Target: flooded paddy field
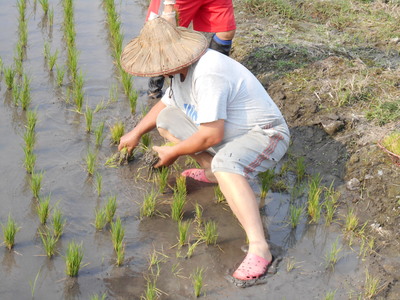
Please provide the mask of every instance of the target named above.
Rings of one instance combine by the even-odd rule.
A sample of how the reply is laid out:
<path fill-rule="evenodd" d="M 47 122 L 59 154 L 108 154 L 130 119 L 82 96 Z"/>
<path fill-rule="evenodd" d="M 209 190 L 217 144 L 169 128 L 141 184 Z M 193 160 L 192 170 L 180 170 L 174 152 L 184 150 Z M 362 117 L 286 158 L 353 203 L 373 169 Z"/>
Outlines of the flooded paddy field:
<path fill-rule="evenodd" d="M 142 153 L 137 152 L 133 161 L 125 165 L 112 167 L 105 162 L 118 150 L 112 141 L 110 128 L 121 121 L 128 132 L 137 118 L 151 105 L 146 94 L 147 78 L 132 78 L 132 86 L 128 93 L 115 58 L 116 39 L 110 26 L 106 1 L 49 1 L 49 10 L 46 14 L 39 1 L 27 1 L 21 18 L 21 0 L 3 2 L 0 6 L 0 56 L 2 67 L 0 87 L 1 101 L 0 105 L 1 199 L 0 221 L 5 227 L 10 215 L 18 227 L 13 247 L 9 250 L 4 243 L 0 249 L 0 299 L 94 299 L 95 295 L 109 299 L 151 299 L 145 292 L 152 283 L 159 299 L 194 299 L 193 275 L 197 268 L 204 271 L 201 299 L 347 299 L 369 298 L 366 271 L 370 249 L 361 243 L 361 237 L 343 234 L 347 205 L 337 209 L 333 222 L 326 226 L 324 209 L 320 219 L 310 223 L 307 212 L 310 179 L 317 173 L 321 174 L 321 193 L 325 195 L 331 186 L 331 191 L 345 192 L 345 164 L 348 154 L 345 145 L 334 140 L 319 127 L 307 126 L 292 126 L 292 152 L 288 154 L 275 170 L 275 181 L 263 199 L 261 186 L 254 184 L 260 198 L 260 209 L 274 256 L 282 258 L 277 273 L 265 284 L 241 290 L 225 279 L 243 259 L 247 238 L 225 202 L 217 201 L 216 186 L 187 181 L 187 201 L 182 219 L 190 222 L 188 241 L 181 248 L 178 244 L 178 223 L 171 219 L 171 205 L 176 178 L 187 163 L 184 159 L 170 169 L 167 189 L 157 197 L 157 211 L 153 217 L 141 217 L 142 203 L 150 191 L 159 189 L 158 178 L 150 175 L 141 160 Z M 147 1 L 124 1 L 114 1 L 124 45 L 140 32 L 145 17 Z M 119 218 L 125 231 L 123 243 L 124 257 L 119 266 L 112 241 L 110 223 L 101 230 L 96 230 L 96 213 L 114 196 L 117 204 L 113 224 Z M 201 205 L 203 220 L 217 222 L 218 236 L 216 245 L 199 244 L 187 255 L 196 240 L 195 204 Z M 46 256 L 41 234 L 53 226 L 52 217 L 57 210 L 62 213 L 65 227 L 55 246 L 54 256 Z M 66 274 L 66 254 L 72 241 L 81 246 L 83 258 L 77 277 Z M 36 157 L 32 171 L 27 170 L 26 156 L 27 146 L 26 134 L 29 129 L 29 112 L 36 115 L 37 121 L 33 129 L 35 139 L 30 153 Z M 65 6 L 72 2 L 75 38 L 73 42 L 67 42 Z M 49 198 L 50 213 L 45 226 L 38 219 L 38 205 Z M 36 174 L 43 174 L 37 197 L 33 196 L 32 179 Z M 7 86 L 6 69 L 16 69 L 14 84 L 11 89 Z M 30 103 L 23 105 L 24 75 L 29 89 Z M 295 226 L 290 225 L 292 207 L 301 209 Z M 95 154 L 94 173 L 88 171 L 88 156 L 91 152 Z M 93 112 L 91 131 L 87 129 L 88 110 Z M 309 156 L 312 147 L 324 148 L 319 155 Z M 303 178 L 299 178 L 302 166 L 301 156 L 307 157 Z M 154 145 L 163 143 L 155 133 L 151 133 Z M 136 93 L 137 98 L 133 111 L 129 99 Z M 95 133 L 104 121 L 104 130 L 100 137 Z M 50 56 L 56 57 L 54 68 L 50 70 Z M 73 52 L 78 65 L 71 67 Z M 66 70 L 62 80 L 58 83 L 61 70 Z M 83 93 L 81 104 L 75 100 L 81 96 L 77 91 Z M 24 43 L 21 31 L 27 35 Z"/>

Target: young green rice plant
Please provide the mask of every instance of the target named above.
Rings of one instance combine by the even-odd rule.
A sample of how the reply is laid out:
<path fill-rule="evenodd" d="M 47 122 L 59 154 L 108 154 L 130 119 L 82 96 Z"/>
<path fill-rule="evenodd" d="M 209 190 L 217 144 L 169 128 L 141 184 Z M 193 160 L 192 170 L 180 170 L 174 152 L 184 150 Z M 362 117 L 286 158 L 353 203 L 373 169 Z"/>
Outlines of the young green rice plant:
<path fill-rule="evenodd" d="M 47 256 L 50 258 L 51 257 L 55 254 L 56 246 L 58 239 L 58 237 L 53 236 L 50 231 L 50 230 L 47 229 L 46 231 L 39 231 L 40 236 L 42 241 L 43 246 Z"/>
<path fill-rule="evenodd" d="M 21 93 L 20 96 L 21 106 L 23 110 L 27 110 L 31 102 L 30 87 L 30 80 L 26 74 L 23 75 L 23 80 Z"/>
<path fill-rule="evenodd" d="M 68 246 L 65 257 L 66 267 L 66 274 L 71 277 L 75 277 L 78 275 L 79 271 L 82 261 L 84 255 L 83 250 L 82 243 L 78 244 L 74 241 L 73 241 L 68 244 Z"/>
<path fill-rule="evenodd" d="M 97 156 L 95 152 L 93 152 L 89 149 L 85 159 L 86 161 L 86 167 L 88 174 L 92 176 L 94 173 L 96 168 L 96 164 Z"/>
<path fill-rule="evenodd" d="M 125 255 L 125 245 L 121 242 L 122 243 L 118 244 L 116 251 L 116 262 L 117 266 L 121 266 L 123 264 Z"/>
<path fill-rule="evenodd" d="M 286 265 L 286 270 L 288 273 L 297 268 L 300 266 L 300 262 L 296 262 L 296 260 L 292 257 L 288 257 Z"/>
<path fill-rule="evenodd" d="M 42 8 L 45 15 L 47 15 L 49 8 L 49 1 L 47 0 L 39 0 L 39 2 Z"/>
<path fill-rule="evenodd" d="M 350 208 L 352 209 L 349 209 L 345 218 L 345 222 L 344 227 L 346 233 L 351 233 L 355 232 L 359 222 L 359 220 L 355 213 L 354 214 L 354 209 Z"/>
<path fill-rule="evenodd" d="M 37 213 L 41 224 L 46 224 L 50 211 L 50 196 L 48 196 L 43 199 L 39 199 L 36 209 L 37 209 Z"/>
<path fill-rule="evenodd" d="M 48 17 L 49 26 L 52 27 L 54 22 L 54 9 L 52 8 L 49 10 Z"/>
<path fill-rule="evenodd" d="M 51 53 L 49 57 L 48 58 L 48 67 L 51 72 L 56 64 L 58 55 L 58 50 L 56 50 L 52 55 Z"/>
<path fill-rule="evenodd" d="M 87 104 L 86 109 L 84 115 L 85 115 L 86 127 L 86 132 L 91 132 L 92 127 L 93 115 L 93 111 Z"/>
<path fill-rule="evenodd" d="M 26 126 L 27 130 L 31 131 L 35 130 L 36 125 L 37 121 L 37 111 L 35 110 L 29 110 L 26 112 L 27 124 Z"/>
<path fill-rule="evenodd" d="M 106 226 L 107 222 L 107 217 L 105 208 L 100 208 L 102 209 L 96 209 L 95 212 L 95 226 L 96 230 L 100 231 Z"/>
<path fill-rule="evenodd" d="M 3 61 L 1 57 L 0 58 L 0 74 L 4 73 L 3 72 Z"/>
<path fill-rule="evenodd" d="M 260 197 L 261 199 L 265 199 L 268 192 L 271 187 L 274 180 L 275 176 L 274 170 L 270 169 L 266 171 L 261 173 L 258 175 L 261 182 L 261 190 Z"/>
<path fill-rule="evenodd" d="M 141 136 L 141 147 L 142 147 L 144 151 L 151 148 L 152 143 L 152 139 L 151 138 L 150 133 L 146 133 Z"/>
<path fill-rule="evenodd" d="M 319 221 L 321 213 L 322 207 L 321 203 L 320 202 L 320 198 L 322 191 L 320 184 L 321 179 L 318 173 L 316 176 L 315 176 L 310 180 L 308 194 L 308 206 L 307 208 L 309 217 L 311 218 L 310 223 L 316 223 Z"/>
<path fill-rule="evenodd" d="M 23 138 L 25 143 L 25 147 L 27 151 L 33 151 L 36 143 L 36 134 L 35 130 L 27 129 L 24 134 Z"/>
<path fill-rule="evenodd" d="M 15 62 L 20 61 L 20 62 L 23 61 L 24 56 L 24 52 L 25 50 L 23 45 L 21 41 L 19 41 L 16 45 L 15 49 L 16 57 L 14 58 Z"/>
<path fill-rule="evenodd" d="M 43 53 L 44 57 L 46 60 L 47 61 L 50 56 L 50 45 L 48 41 L 45 41 L 44 44 Z"/>
<path fill-rule="evenodd" d="M 33 171 L 31 176 L 30 185 L 33 196 L 33 197 L 38 198 L 40 193 L 42 180 L 43 178 L 43 172 L 37 172 Z"/>
<path fill-rule="evenodd" d="M 110 128 L 111 134 L 111 140 L 113 144 L 118 144 L 120 139 L 124 134 L 125 129 L 123 123 L 119 121 L 118 121 Z"/>
<path fill-rule="evenodd" d="M 95 129 L 94 133 L 95 135 L 95 145 L 98 147 L 100 147 L 104 139 L 103 133 L 104 131 L 105 122 L 103 121 L 98 124 L 98 125 Z"/>
<path fill-rule="evenodd" d="M 116 102 L 117 102 L 118 98 L 118 86 L 115 84 L 114 84 L 110 87 L 109 92 L 109 102 L 113 103 Z"/>
<path fill-rule="evenodd" d="M 325 255 L 325 265 L 328 270 L 329 267 L 332 271 L 334 268 L 334 267 L 339 259 L 340 259 L 339 254 L 340 253 L 342 249 L 338 245 L 338 239 L 336 239 L 336 241 L 332 244 L 331 248 Z"/>
<path fill-rule="evenodd" d="M 64 218 L 60 209 L 56 207 L 57 208 L 54 208 L 52 216 L 53 236 L 57 238 L 57 239 L 61 237 L 63 233 L 66 222 L 66 221 Z"/>
<path fill-rule="evenodd" d="M 158 195 L 158 192 L 154 190 L 152 190 L 146 194 L 144 198 L 144 200 L 140 208 L 140 216 L 141 218 L 146 217 L 151 217 L 155 215 L 156 211 L 156 207 Z"/>
<path fill-rule="evenodd" d="M 91 296 L 90 299 L 91 300 L 106 300 L 107 294 L 105 293 L 100 296 L 96 294 Z"/>
<path fill-rule="evenodd" d="M 194 220 L 198 227 L 201 227 L 203 223 L 203 209 L 196 201 L 195 208 L 195 218 Z"/>
<path fill-rule="evenodd" d="M 10 250 L 12 249 L 15 243 L 15 237 L 16 233 L 20 230 L 20 226 L 19 228 L 16 223 L 12 217 L 11 214 L 9 214 L 7 223 L 4 226 L 2 223 L 3 237 L 5 246 Z"/>
<path fill-rule="evenodd" d="M 124 227 L 122 225 L 120 217 L 117 217 L 115 222 L 111 222 L 111 237 L 115 252 L 117 249 L 122 242 L 123 242 L 125 231 Z"/>
<path fill-rule="evenodd" d="M 32 174 L 32 173 L 34 170 L 35 165 L 36 161 L 36 156 L 34 152 L 30 150 L 25 147 L 26 148 L 23 148 L 25 156 L 24 159 L 24 166 L 26 170 L 27 173 Z"/>
<path fill-rule="evenodd" d="M 117 207 L 116 196 L 109 196 L 105 207 L 106 215 L 106 219 L 108 223 L 111 223 L 115 214 Z"/>
<path fill-rule="evenodd" d="M 192 244 L 191 245 L 189 241 L 187 244 L 188 245 L 187 252 L 185 258 L 191 258 L 196 248 L 200 243 L 202 241 L 198 240 L 194 243 Z"/>
<path fill-rule="evenodd" d="M 196 268 L 196 270 L 191 275 L 194 290 L 195 298 L 200 297 L 203 286 L 203 282 L 204 270 L 203 268 Z"/>
<path fill-rule="evenodd" d="M 38 273 L 37 273 L 33 282 L 30 279 L 29 284 L 31 288 L 31 294 L 32 298 L 34 298 L 35 290 L 37 281 L 39 277 L 41 269 L 39 269 Z"/>
<path fill-rule="evenodd" d="M 332 222 L 336 211 L 338 198 L 340 197 L 340 193 L 334 190 L 333 185 L 333 181 L 329 188 L 326 189 L 325 194 L 325 203 L 324 201 L 323 206 L 325 209 L 325 224 L 329 226 Z"/>
<path fill-rule="evenodd" d="M 214 188 L 214 194 L 216 201 L 216 203 L 222 203 L 226 202 L 225 196 L 223 194 L 219 186 L 220 185 L 216 185 Z"/>
<path fill-rule="evenodd" d="M 203 235 L 200 239 L 204 241 L 208 245 L 215 245 L 217 241 L 218 237 L 218 232 L 217 225 L 215 221 L 210 220 L 206 222 L 205 221 Z"/>
<path fill-rule="evenodd" d="M 17 0 L 17 7 L 19 12 L 19 16 L 20 20 L 24 20 L 25 18 L 26 5 L 26 1 L 24 0 Z"/>
<path fill-rule="evenodd" d="M 161 292 L 156 286 L 156 278 L 152 279 L 148 278 L 146 280 L 146 289 L 144 295 L 141 296 L 141 300 L 155 300 L 160 298 Z"/>
<path fill-rule="evenodd" d="M 301 182 L 304 179 L 305 175 L 305 170 L 306 168 L 305 161 L 304 157 L 301 157 L 297 158 L 295 167 L 296 177 L 297 182 Z"/>
<path fill-rule="evenodd" d="M 366 277 L 364 287 L 364 293 L 363 293 L 365 298 L 363 299 L 371 299 L 375 297 L 379 292 L 379 285 L 380 281 L 378 277 L 373 277 L 375 276 L 370 275 L 368 270 L 366 270 Z"/>
<path fill-rule="evenodd" d="M 126 95 L 130 95 L 132 88 L 133 83 L 131 75 L 125 72 L 121 72 L 121 80 L 124 90 L 124 91 Z"/>
<path fill-rule="evenodd" d="M 74 92 L 73 98 L 74 96 L 74 100 L 76 111 L 79 113 L 81 113 L 83 104 L 84 102 L 84 96 L 83 89 L 81 88 L 75 88 L 73 94 Z"/>
<path fill-rule="evenodd" d="M 56 80 L 57 86 L 62 86 L 64 79 L 65 73 L 65 69 L 62 65 L 61 67 L 56 64 Z"/>
<path fill-rule="evenodd" d="M 159 168 L 159 172 L 156 173 L 160 193 L 164 193 L 166 188 L 168 184 L 168 177 L 170 172 L 170 168 L 165 166 Z"/>
<path fill-rule="evenodd" d="M 12 67 L 3 67 L 4 78 L 5 80 L 6 85 L 9 90 L 13 89 L 14 84 L 14 80 L 16 73 L 15 69 Z"/>
<path fill-rule="evenodd" d="M 134 114 L 136 110 L 136 109 L 138 94 L 136 90 L 132 90 L 128 96 L 129 103 L 130 105 L 131 113 Z"/>
<path fill-rule="evenodd" d="M 14 105 L 17 106 L 19 105 L 21 92 L 21 87 L 18 83 L 16 78 L 15 77 L 15 81 L 13 85 L 12 92 L 12 97 Z"/>
<path fill-rule="evenodd" d="M 21 59 L 18 59 L 14 58 L 14 66 L 16 75 L 21 76 L 23 75 L 23 64 Z"/>
<path fill-rule="evenodd" d="M 181 186 L 181 189 L 178 184 L 179 178 L 177 180 L 177 185 L 174 189 L 173 200 L 171 203 L 171 218 L 176 221 L 180 221 L 182 219 L 183 215 L 183 210 L 184 206 L 186 203 L 186 196 L 187 198 L 186 191 L 186 185 L 184 190 L 183 191 Z M 179 176 L 183 178 L 185 177 L 181 176 Z"/>
<path fill-rule="evenodd" d="M 289 211 L 289 222 L 291 226 L 291 228 L 296 228 L 298 225 L 301 219 L 302 214 L 304 210 L 303 207 L 297 207 L 296 205 L 292 204 L 290 204 Z"/>
<path fill-rule="evenodd" d="M 100 173 L 96 172 L 95 175 L 95 185 L 98 197 L 99 195 L 100 197 L 100 195 L 102 191 L 102 175 Z"/>
<path fill-rule="evenodd" d="M 325 300 L 334 300 L 336 292 L 337 291 L 328 291 L 325 296 L 324 299 Z"/>
<path fill-rule="evenodd" d="M 191 222 L 187 221 L 179 221 L 178 224 L 178 230 L 179 234 L 178 239 L 178 247 L 180 248 L 186 244 L 188 237 L 188 233 Z"/>

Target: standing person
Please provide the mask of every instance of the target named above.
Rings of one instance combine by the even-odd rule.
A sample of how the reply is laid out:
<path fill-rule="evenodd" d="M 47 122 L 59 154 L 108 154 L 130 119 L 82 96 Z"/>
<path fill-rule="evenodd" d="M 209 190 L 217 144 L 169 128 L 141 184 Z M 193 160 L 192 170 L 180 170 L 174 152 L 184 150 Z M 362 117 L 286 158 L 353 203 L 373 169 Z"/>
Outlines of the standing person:
<path fill-rule="evenodd" d="M 253 285 L 266 275 L 273 259 L 266 240 L 256 197 L 248 181 L 267 169 L 273 168 L 286 152 L 289 144 L 289 130 L 280 111 L 256 77 L 242 65 L 229 57 L 208 48 L 208 42 L 202 34 L 182 27 L 175 27 L 162 18 L 157 18 L 146 23 L 139 36 L 131 41 L 124 49 L 121 58 L 121 64 L 125 71 L 135 76 L 146 76 L 163 75 L 171 78 L 171 84 L 164 95 L 135 127 L 121 138 L 118 150 L 127 147 L 130 152 L 137 146 L 142 135 L 156 128 L 163 137 L 174 143 L 173 146 L 152 147 L 160 157 L 155 167 L 171 165 L 181 155 L 191 155 L 203 168 L 186 170 L 181 174 L 199 181 L 218 183 L 230 207 L 245 230 L 249 243 L 249 248 L 246 257 L 232 276 L 236 282 L 243 286 Z"/>
<path fill-rule="evenodd" d="M 233 5 L 232 0 L 166 0 L 163 2 L 164 6 L 161 16 L 172 24 L 177 25 L 176 21 L 178 18 L 178 26 L 187 27 L 193 22 L 193 28 L 197 31 L 214 33 L 209 47 L 222 53 L 229 56 L 236 28 Z M 162 97 L 162 89 L 164 82 L 164 76 L 150 77 L 148 92 L 149 97 L 154 99 Z M 146 20 L 150 20 L 158 16 L 160 8 L 161 0 L 152 0 L 147 13 Z M 175 15 L 178 11 L 178 16 Z"/>

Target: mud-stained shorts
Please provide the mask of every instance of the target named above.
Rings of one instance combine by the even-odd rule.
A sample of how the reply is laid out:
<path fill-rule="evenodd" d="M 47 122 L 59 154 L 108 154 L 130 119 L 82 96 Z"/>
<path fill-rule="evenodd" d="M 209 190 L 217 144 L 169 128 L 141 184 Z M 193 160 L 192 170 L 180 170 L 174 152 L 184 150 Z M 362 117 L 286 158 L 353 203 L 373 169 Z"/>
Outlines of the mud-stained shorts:
<path fill-rule="evenodd" d="M 282 120 L 274 127 L 266 126 L 263 128 L 256 126 L 246 134 L 237 137 L 230 141 L 221 143 L 207 150 L 210 154 L 214 156 L 212 162 L 212 172 L 225 172 L 238 174 L 250 179 L 254 178 L 258 173 L 263 172 L 274 167 L 287 151 L 290 137 L 289 130 L 284 120 Z M 168 106 L 160 112 L 157 119 L 157 128 L 163 128 L 180 140 L 185 140 L 195 133 L 198 129 L 191 119 L 184 114 L 180 109 L 172 106 Z"/>

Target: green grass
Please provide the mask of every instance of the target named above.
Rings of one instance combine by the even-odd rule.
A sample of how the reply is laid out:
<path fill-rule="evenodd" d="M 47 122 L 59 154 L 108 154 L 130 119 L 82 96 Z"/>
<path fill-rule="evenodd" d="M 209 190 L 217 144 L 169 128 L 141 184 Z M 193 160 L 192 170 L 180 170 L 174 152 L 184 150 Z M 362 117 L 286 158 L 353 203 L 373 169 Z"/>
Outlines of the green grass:
<path fill-rule="evenodd" d="M 323 299 L 326 300 L 334 300 L 336 292 L 337 291 L 329 291 L 329 293 L 328 291 Z"/>
<path fill-rule="evenodd" d="M 117 121 L 110 129 L 111 135 L 111 140 L 113 144 L 118 144 L 120 140 L 120 138 L 124 135 L 125 129 L 124 125 L 121 121 Z"/>
<path fill-rule="evenodd" d="M 44 173 L 42 172 L 37 172 L 33 171 L 31 176 L 30 185 L 33 196 L 33 197 L 38 198 L 39 198 L 40 191 L 41 189 L 41 185 Z"/>
<path fill-rule="evenodd" d="M 203 286 L 204 269 L 202 268 L 196 268 L 196 270 L 191 275 L 194 291 L 195 298 L 200 297 Z"/>
<path fill-rule="evenodd" d="M 55 254 L 57 241 L 58 241 L 58 237 L 53 236 L 51 232 L 47 229 L 46 231 L 39 231 L 40 237 L 45 251 L 47 256 L 50 258 L 51 257 Z"/>
<path fill-rule="evenodd" d="M 39 200 L 37 206 L 37 213 L 41 224 L 46 224 L 48 217 L 50 213 L 50 196 L 48 196 L 43 199 L 39 198 Z"/>
<path fill-rule="evenodd" d="M 400 156 L 400 131 L 395 131 L 385 136 L 385 137 L 382 141 L 382 146 L 383 146 L 388 150 L 391 152 Z"/>
<path fill-rule="evenodd" d="M 107 200 L 107 202 L 105 206 L 106 218 L 107 222 L 110 223 L 111 223 L 115 214 L 117 207 L 117 205 L 116 196 L 109 196 Z"/>
<path fill-rule="evenodd" d="M 4 226 L 2 223 L 3 238 L 5 246 L 10 250 L 14 247 L 16 234 L 20 229 L 12 217 L 11 214 L 9 214 L 7 222 Z"/>
<path fill-rule="evenodd" d="M 71 277 L 74 277 L 79 276 L 78 275 L 82 261 L 84 255 L 83 250 L 82 243 L 78 244 L 74 241 L 73 241 L 68 244 L 68 246 L 65 257 L 66 269 L 66 274 Z"/>
<path fill-rule="evenodd" d="M 141 136 L 141 147 L 145 150 L 150 149 L 152 144 L 152 141 L 150 133 L 146 133 Z"/>
<path fill-rule="evenodd" d="M 91 296 L 90 295 L 90 300 L 106 300 L 107 296 L 107 294 L 105 293 L 100 296 L 96 294 Z"/>
<path fill-rule="evenodd" d="M 146 217 L 151 217 L 155 215 L 156 211 L 157 200 L 158 196 L 158 192 L 151 190 L 151 191 L 145 194 L 143 202 L 140 208 L 140 216 L 141 218 Z"/>
<path fill-rule="evenodd" d="M 20 102 L 21 88 L 21 87 L 17 82 L 19 80 L 15 79 L 16 82 L 15 82 L 14 82 L 12 90 L 12 94 L 13 102 L 15 106 L 18 106 Z"/>
<path fill-rule="evenodd" d="M 27 130 L 31 131 L 35 130 L 35 129 L 37 122 L 38 117 L 37 116 L 37 111 L 35 110 L 28 110 L 26 113 L 27 124 L 26 126 Z"/>
<path fill-rule="evenodd" d="M 332 182 L 329 188 L 326 189 L 325 194 L 325 202 L 324 200 L 323 206 L 325 210 L 325 224 L 329 226 L 332 222 L 338 205 L 337 203 L 340 196 L 339 192 L 334 190 L 333 183 L 334 182 Z"/>
<path fill-rule="evenodd" d="M 124 227 L 122 225 L 120 217 L 117 217 L 115 222 L 111 222 L 111 237 L 114 249 L 116 251 L 120 244 L 122 244 L 124 239 L 125 231 Z"/>

